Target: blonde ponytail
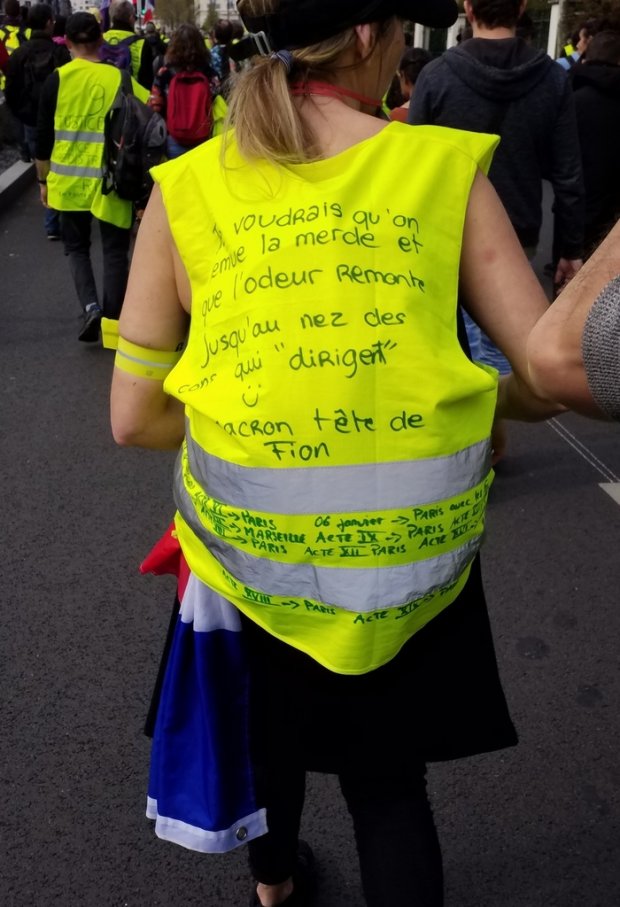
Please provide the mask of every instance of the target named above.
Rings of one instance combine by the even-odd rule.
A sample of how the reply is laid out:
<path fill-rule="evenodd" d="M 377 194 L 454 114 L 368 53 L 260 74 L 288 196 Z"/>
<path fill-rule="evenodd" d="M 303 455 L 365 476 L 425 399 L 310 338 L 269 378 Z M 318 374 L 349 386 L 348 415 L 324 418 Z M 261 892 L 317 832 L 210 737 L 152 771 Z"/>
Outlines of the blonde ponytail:
<path fill-rule="evenodd" d="M 293 60 L 290 72 L 281 58 L 274 55 L 256 59 L 251 67 L 241 74 L 234 86 L 229 103 L 227 126 L 234 128 L 237 146 L 242 156 L 248 159 L 262 158 L 275 164 L 308 162 L 317 158 L 319 153 L 315 137 L 301 116 L 289 90 L 290 82 L 305 82 L 311 79 L 334 82 L 337 72 L 347 68 L 338 64 L 344 52 L 354 46 L 356 38 L 354 28 L 349 28 L 344 32 L 311 47 L 292 51 Z M 264 15 L 277 10 L 278 0 L 241 0 L 238 5 L 240 13 L 255 16 Z"/>

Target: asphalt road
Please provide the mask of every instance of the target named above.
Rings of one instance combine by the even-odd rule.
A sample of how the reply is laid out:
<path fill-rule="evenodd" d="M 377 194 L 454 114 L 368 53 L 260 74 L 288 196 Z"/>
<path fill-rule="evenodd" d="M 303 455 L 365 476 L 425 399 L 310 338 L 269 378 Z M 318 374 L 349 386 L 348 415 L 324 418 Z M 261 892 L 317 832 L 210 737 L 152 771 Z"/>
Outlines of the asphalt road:
<path fill-rule="evenodd" d="M 141 731 L 168 618 L 172 587 L 170 580 L 139 577 L 136 566 L 171 518 L 171 455 L 115 448 L 108 428 L 108 391 L 113 355 L 77 342 L 79 310 L 60 245 L 46 242 L 34 188 L 0 220 L 2 566 L 0 570 L 0 766 L 3 800 L 0 812 L 0 906 L 5 907 L 230 907 L 248 903 L 249 880 L 243 850 L 223 857 L 202 857 L 156 839 L 144 815 L 149 746 Z M 620 502 L 609 494 L 620 489 L 619 428 L 567 415 L 548 424 L 511 427 L 510 451 L 494 485 L 483 564 L 500 668 L 521 742 L 514 750 L 430 768 L 430 788 L 444 851 L 448 907 L 617 907 L 620 903 L 620 615 Z M 312 775 L 303 835 L 314 845 L 320 865 L 320 907 L 362 907 L 351 827 L 334 779 Z"/>

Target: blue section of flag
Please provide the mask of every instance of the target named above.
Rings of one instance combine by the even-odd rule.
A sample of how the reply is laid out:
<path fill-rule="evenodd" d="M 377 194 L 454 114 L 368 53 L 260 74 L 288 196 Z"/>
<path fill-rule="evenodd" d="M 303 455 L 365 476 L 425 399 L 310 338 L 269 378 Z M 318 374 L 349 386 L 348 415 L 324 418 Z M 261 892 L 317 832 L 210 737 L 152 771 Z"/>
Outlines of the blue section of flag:
<path fill-rule="evenodd" d="M 177 624 L 166 671 L 154 734 L 149 787 L 149 816 L 156 819 L 156 833 L 161 837 L 202 852 L 224 852 L 266 832 L 265 813 L 256 805 L 248 742 L 248 675 L 242 635 L 234 607 L 200 584 L 192 576 Z M 233 610 L 222 620 L 222 606 Z"/>

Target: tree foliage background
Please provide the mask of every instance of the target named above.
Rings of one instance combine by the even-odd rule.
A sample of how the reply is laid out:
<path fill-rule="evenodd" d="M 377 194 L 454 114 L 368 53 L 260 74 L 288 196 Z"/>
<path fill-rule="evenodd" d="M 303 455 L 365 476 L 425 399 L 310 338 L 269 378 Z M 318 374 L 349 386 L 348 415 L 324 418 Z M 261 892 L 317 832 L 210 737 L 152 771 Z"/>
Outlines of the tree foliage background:
<path fill-rule="evenodd" d="M 203 25 L 204 32 L 210 32 L 220 17 L 216 0 L 211 0 L 208 4 L 206 16 Z"/>
<path fill-rule="evenodd" d="M 156 11 L 157 19 L 161 21 L 167 28 L 174 28 L 183 23 L 195 21 L 195 13 L 194 0 L 157 0 L 156 5 Z"/>
<path fill-rule="evenodd" d="M 620 3 L 616 0 L 567 0 L 561 25 L 561 34 L 566 37 L 572 34 L 584 20 L 598 17 L 609 18 L 614 27 L 620 29 Z"/>

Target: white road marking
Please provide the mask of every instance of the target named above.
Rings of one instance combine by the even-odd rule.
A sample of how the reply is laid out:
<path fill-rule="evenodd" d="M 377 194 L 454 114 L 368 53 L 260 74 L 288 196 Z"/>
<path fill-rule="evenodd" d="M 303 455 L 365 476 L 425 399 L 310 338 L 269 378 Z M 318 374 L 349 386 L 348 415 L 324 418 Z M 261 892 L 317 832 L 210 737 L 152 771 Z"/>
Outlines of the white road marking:
<path fill-rule="evenodd" d="M 620 483 L 599 483 L 599 487 L 603 489 L 606 493 L 610 495 L 614 501 L 620 505 Z"/>
<path fill-rule="evenodd" d="M 550 427 L 607 481 L 598 484 L 610 497 L 620 505 L 620 477 L 609 467 L 604 463 L 565 426 L 553 417 L 546 423 Z"/>

